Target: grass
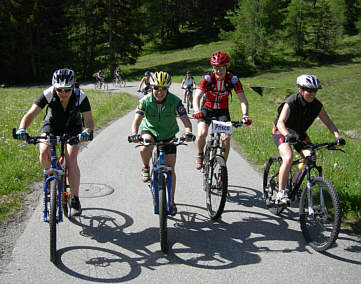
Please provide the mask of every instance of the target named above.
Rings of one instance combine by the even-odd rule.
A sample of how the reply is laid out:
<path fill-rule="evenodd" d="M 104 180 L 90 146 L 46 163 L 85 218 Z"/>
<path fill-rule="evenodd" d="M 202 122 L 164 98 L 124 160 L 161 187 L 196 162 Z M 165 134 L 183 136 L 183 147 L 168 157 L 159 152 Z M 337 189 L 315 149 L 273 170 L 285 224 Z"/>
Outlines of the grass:
<path fill-rule="evenodd" d="M 32 182 L 41 178 L 42 169 L 38 160 L 38 148 L 33 146 L 19 147 L 20 143 L 12 138 L 12 128 L 17 128 L 22 117 L 41 93 L 43 89 L 33 88 L 13 88 L 9 89 L 0 89 L 0 123 L 3 127 L 0 131 L 0 221 L 18 209 L 21 204 L 24 195 L 29 191 L 28 186 Z M 94 121 L 97 128 L 104 126 L 110 121 L 120 116 L 129 110 L 134 109 L 138 100 L 125 93 L 114 93 L 91 90 L 85 90 L 91 104 Z M 34 121 L 28 130 L 29 134 L 37 135 L 40 133 L 41 123 L 45 113 L 45 109 Z"/>

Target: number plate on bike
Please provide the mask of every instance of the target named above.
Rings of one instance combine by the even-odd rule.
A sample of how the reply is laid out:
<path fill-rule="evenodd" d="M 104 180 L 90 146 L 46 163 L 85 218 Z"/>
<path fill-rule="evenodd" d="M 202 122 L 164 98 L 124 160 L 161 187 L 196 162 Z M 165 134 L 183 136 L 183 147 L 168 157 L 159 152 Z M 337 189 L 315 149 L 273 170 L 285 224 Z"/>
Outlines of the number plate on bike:
<path fill-rule="evenodd" d="M 222 133 L 231 134 L 232 132 L 232 122 L 230 121 L 226 122 L 220 121 L 212 120 L 212 132 L 215 133 Z"/>

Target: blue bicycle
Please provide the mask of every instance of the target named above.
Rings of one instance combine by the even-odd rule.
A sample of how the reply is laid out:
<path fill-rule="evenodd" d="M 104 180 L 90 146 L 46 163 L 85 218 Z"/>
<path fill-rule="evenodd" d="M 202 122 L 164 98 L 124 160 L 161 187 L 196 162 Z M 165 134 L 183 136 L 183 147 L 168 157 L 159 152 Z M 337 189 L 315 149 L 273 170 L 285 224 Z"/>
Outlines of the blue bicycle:
<path fill-rule="evenodd" d="M 56 224 L 63 221 L 63 214 L 69 218 L 71 217 L 70 194 L 70 190 L 67 179 L 68 175 L 65 159 L 65 145 L 68 144 L 74 145 L 79 143 L 78 137 L 66 135 L 60 136 L 52 136 L 48 135 L 44 136 L 29 136 L 28 134 L 25 144 L 31 144 L 46 143 L 50 145 L 51 153 L 51 164 L 50 168 L 44 171 L 43 200 L 43 221 L 49 223 L 50 229 L 50 261 L 54 263 L 56 262 Z M 56 153 L 57 151 L 57 146 L 60 142 L 60 156 L 58 157 Z M 17 139 L 16 129 L 14 127 L 13 132 L 13 138 Z"/>
<path fill-rule="evenodd" d="M 151 146 L 155 146 L 152 155 L 152 164 L 150 172 L 150 179 L 147 185 L 153 197 L 154 213 L 159 215 L 160 229 L 160 237 L 161 249 L 165 254 L 168 250 L 167 233 L 167 215 L 174 211 L 171 202 L 172 178 L 171 171 L 171 167 L 166 166 L 164 161 L 165 157 L 165 145 L 173 145 L 177 146 L 182 145 L 187 145 L 184 137 L 174 139 L 168 142 L 161 141 L 159 142 L 154 142 L 148 139 L 144 139 L 139 135 L 138 140 L 140 144 L 135 147 L 143 146 L 147 147 Z M 128 142 L 133 142 L 128 138 Z"/>

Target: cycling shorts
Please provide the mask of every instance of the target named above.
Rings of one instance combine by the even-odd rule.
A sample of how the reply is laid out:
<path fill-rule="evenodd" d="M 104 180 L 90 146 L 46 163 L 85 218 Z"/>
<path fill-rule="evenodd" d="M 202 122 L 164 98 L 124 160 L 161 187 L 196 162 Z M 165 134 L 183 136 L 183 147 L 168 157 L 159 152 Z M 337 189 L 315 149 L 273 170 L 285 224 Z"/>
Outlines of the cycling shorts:
<path fill-rule="evenodd" d="M 213 109 L 205 107 L 204 106 L 201 110 L 202 114 L 203 114 L 203 118 L 199 119 L 199 121 L 204 122 L 209 125 L 210 125 L 212 120 L 215 120 L 222 121 L 226 122 L 231 120 L 228 107 L 227 109 Z"/>
<path fill-rule="evenodd" d="M 177 149 L 175 145 L 165 145 L 165 154 L 176 154 L 176 151 Z M 162 140 L 157 140 L 151 132 L 147 130 L 142 130 L 141 133 L 141 135 L 148 134 L 153 138 L 155 142 L 159 142 L 162 141 L 167 142 L 171 141 L 174 137 L 168 138 L 170 139 Z"/>

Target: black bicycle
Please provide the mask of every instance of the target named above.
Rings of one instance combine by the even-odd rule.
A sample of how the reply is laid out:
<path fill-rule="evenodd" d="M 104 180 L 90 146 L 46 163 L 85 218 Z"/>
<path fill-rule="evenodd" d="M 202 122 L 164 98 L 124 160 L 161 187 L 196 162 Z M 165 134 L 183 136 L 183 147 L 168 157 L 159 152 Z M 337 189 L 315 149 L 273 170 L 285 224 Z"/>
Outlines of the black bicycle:
<path fill-rule="evenodd" d="M 331 247 L 336 240 L 340 229 L 341 217 L 341 210 L 338 195 L 336 190 L 330 181 L 322 177 L 322 167 L 316 164 L 316 151 L 323 149 L 343 151 L 342 149 L 337 148 L 337 142 L 331 142 L 319 144 L 312 144 L 299 141 L 304 149 L 310 149 L 310 155 L 305 158 L 301 158 L 293 161 L 286 188 L 291 201 L 295 201 L 299 203 L 300 226 L 305 239 L 315 251 L 324 251 Z M 264 171 L 263 184 L 263 193 L 266 206 L 272 213 L 279 215 L 289 204 L 277 204 L 276 198 L 279 182 L 279 169 L 283 159 L 279 156 L 274 156 L 269 158 Z M 303 181 L 306 177 L 306 183 L 303 189 L 301 189 Z"/>
<path fill-rule="evenodd" d="M 232 134 L 232 127 L 240 127 L 245 124 L 241 121 L 235 121 L 225 122 L 213 120 L 212 123 L 212 131 L 207 142 L 203 158 L 202 170 L 203 174 L 203 188 L 206 192 L 206 203 L 209 216 L 214 220 L 220 217 L 223 212 L 225 206 L 228 188 L 228 173 L 226 163 L 224 156 L 225 150 L 221 142 L 221 133 Z"/>
<path fill-rule="evenodd" d="M 188 86 L 186 87 L 182 87 L 182 89 L 186 89 L 186 95 L 185 97 L 186 101 L 185 101 L 187 113 L 189 114 L 190 113 L 190 109 L 193 107 L 193 103 L 194 102 L 190 101 L 190 98 L 193 92 L 194 88 L 192 86 Z"/>
<path fill-rule="evenodd" d="M 59 136 L 52 136 L 48 135 L 44 136 L 32 136 L 28 135 L 24 144 L 31 144 L 46 143 L 50 145 L 51 159 L 51 163 L 50 168 L 44 171 L 43 200 L 43 221 L 49 223 L 50 231 L 50 261 L 54 263 L 56 262 L 56 224 L 63 221 L 63 213 L 66 217 L 71 218 L 70 191 L 68 180 L 68 171 L 66 166 L 65 153 L 65 144 L 78 144 L 79 140 L 77 136 L 71 136 L 67 135 Z M 13 138 L 17 139 L 16 129 L 13 127 Z M 60 156 L 57 156 L 57 146 L 60 142 Z"/>

